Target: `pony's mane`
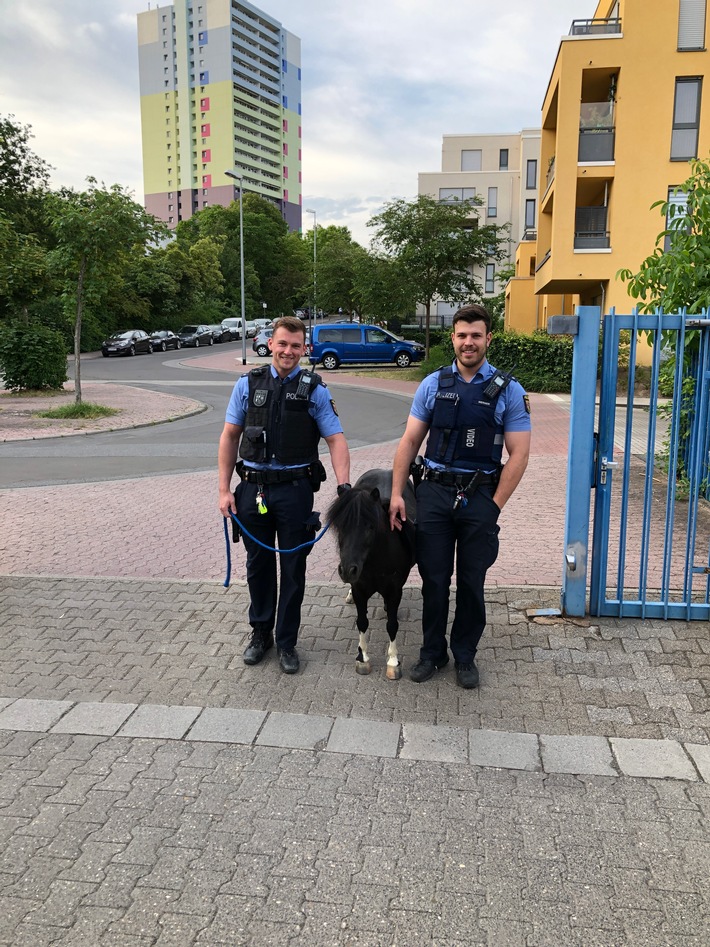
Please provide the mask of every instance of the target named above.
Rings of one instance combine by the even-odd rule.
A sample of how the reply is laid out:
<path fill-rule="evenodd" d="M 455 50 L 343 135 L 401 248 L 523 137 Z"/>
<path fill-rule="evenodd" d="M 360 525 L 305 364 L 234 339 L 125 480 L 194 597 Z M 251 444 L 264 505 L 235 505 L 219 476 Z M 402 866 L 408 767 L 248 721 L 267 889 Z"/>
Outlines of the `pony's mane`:
<path fill-rule="evenodd" d="M 369 490 L 354 488 L 347 491 L 332 503 L 326 514 L 327 520 L 337 535 L 348 533 L 364 526 L 373 527 L 377 530 L 384 529 L 386 519 L 384 507 L 381 500 L 374 500 Z"/>

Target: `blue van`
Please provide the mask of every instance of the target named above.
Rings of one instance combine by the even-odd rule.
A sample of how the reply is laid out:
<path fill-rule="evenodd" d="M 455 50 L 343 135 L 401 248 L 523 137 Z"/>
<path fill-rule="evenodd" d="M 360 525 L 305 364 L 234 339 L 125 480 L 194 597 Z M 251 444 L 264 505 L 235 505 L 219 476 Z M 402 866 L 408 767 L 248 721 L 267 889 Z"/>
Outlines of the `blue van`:
<path fill-rule="evenodd" d="M 393 363 L 405 369 L 413 362 L 420 361 L 424 355 L 424 346 L 416 342 L 403 340 L 378 326 L 347 322 L 312 326 L 313 337 L 309 346 L 309 357 L 311 364 L 316 365 L 321 362 L 325 369 L 336 369 L 340 364 L 359 363 Z"/>

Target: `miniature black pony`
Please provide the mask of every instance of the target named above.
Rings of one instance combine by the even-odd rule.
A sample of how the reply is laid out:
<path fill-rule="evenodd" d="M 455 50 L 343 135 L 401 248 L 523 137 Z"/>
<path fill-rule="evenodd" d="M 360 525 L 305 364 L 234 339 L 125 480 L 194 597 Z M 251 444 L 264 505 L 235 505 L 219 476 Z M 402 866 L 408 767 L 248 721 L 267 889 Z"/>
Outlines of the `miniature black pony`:
<path fill-rule="evenodd" d="M 356 670 L 363 675 L 371 672 L 371 665 L 366 649 L 366 634 L 369 624 L 367 611 L 369 598 L 376 592 L 382 594 L 387 618 L 387 630 L 390 640 L 387 656 L 387 678 L 394 680 L 401 678 L 401 666 L 397 653 L 395 641 L 398 630 L 398 609 L 402 596 L 402 589 L 415 562 L 414 522 L 416 511 L 414 489 L 408 481 L 404 493 L 407 517 L 400 530 L 391 530 L 389 523 L 389 503 L 392 485 L 391 470 L 373 469 L 365 472 L 350 490 L 334 501 L 327 513 L 327 519 L 335 533 L 340 555 L 338 571 L 342 580 L 350 585 L 357 610 L 356 624 L 360 634 Z"/>

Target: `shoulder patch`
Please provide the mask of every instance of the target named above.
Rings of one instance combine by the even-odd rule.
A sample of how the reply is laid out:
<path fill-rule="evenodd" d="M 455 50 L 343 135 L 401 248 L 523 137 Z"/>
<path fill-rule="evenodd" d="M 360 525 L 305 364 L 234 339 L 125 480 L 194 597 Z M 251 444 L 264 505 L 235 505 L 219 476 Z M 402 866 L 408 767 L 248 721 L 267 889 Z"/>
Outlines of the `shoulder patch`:
<path fill-rule="evenodd" d="M 523 401 L 526 413 L 530 414 L 531 413 L 529 397 L 526 393 L 524 396 L 523 394 Z"/>
<path fill-rule="evenodd" d="M 334 401 L 331 397 L 330 402 L 330 404 L 332 408 L 335 415 L 339 417 L 338 412 Z"/>

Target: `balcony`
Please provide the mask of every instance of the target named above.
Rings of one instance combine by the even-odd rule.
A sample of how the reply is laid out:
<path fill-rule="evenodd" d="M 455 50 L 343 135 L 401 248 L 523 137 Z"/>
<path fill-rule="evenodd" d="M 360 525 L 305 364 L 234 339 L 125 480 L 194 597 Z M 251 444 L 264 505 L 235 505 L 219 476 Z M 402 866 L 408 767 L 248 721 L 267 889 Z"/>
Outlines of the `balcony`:
<path fill-rule="evenodd" d="M 605 18 L 603 19 L 577 19 L 573 20 L 569 34 L 571 36 L 581 36 L 598 35 L 621 34 L 621 18 Z"/>
<path fill-rule="evenodd" d="M 589 207 L 576 207 L 575 215 L 574 249 L 578 250 L 601 249 L 608 249 L 610 245 L 610 235 L 607 229 L 608 208 L 604 206 L 593 206 Z"/>
<path fill-rule="evenodd" d="M 615 131 L 614 120 L 614 105 L 613 101 L 582 103 L 580 111 L 580 126 L 578 152 L 578 161 L 584 163 L 614 160 Z"/>
<path fill-rule="evenodd" d="M 549 161 L 547 173 L 546 178 L 546 189 L 548 189 L 554 179 L 555 175 L 555 166 L 556 156 L 553 155 Z"/>

